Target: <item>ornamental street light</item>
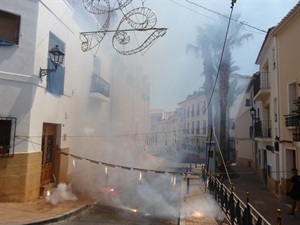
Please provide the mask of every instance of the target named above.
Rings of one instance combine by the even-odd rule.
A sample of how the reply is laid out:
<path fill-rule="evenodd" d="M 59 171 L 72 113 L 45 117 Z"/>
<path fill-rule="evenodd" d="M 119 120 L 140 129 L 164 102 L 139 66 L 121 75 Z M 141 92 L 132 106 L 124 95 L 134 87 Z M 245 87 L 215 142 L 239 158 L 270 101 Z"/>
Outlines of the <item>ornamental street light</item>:
<path fill-rule="evenodd" d="M 51 73 L 51 72 L 55 72 L 57 69 L 57 67 L 63 63 L 64 56 L 65 54 L 60 50 L 58 44 L 49 51 L 49 56 L 51 63 L 56 67 L 53 69 L 44 69 L 40 68 L 40 70 L 39 77 L 42 78 L 42 77 L 47 75 Z"/>

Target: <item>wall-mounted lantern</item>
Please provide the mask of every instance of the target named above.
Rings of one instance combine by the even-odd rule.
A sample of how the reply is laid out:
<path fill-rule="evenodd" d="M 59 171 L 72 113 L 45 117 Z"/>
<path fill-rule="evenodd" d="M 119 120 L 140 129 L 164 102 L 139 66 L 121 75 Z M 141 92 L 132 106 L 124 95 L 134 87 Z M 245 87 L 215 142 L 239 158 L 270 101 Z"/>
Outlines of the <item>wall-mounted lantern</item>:
<path fill-rule="evenodd" d="M 42 77 L 47 75 L 51 73 L 51 72 L 55 72 L 57 69 L 57 67 L 63 63 L 64 56 L 65 54 L 60 50 L 58 44 L 49 51 L 49 56 L 50 60 L 55 67 L 55 69 L 44 69 L 40 68 L 40 70 L 39 77 L 42 78 Z"/>
<path fill-rule="evenodd" d="M 252 118 L 252 125 L 251 129 L 252 129 L 251 135 L 254 135 L 251 137 L 256 137 L 254 136 L 258 135 L 259 131 L 259 128 L 257 122 L 261 121 L 260 120 L 258 116 L 257 118 L 257 113 L 255 108 L 252 106 L 250 110 L 250 114 Z"/>
<path fill-rule="evenodd" d="M 250 114 L 253 120 L 256 121 L 256 111 L 254 107 L 252 105 L 252 108 L 250 110 Z"/>

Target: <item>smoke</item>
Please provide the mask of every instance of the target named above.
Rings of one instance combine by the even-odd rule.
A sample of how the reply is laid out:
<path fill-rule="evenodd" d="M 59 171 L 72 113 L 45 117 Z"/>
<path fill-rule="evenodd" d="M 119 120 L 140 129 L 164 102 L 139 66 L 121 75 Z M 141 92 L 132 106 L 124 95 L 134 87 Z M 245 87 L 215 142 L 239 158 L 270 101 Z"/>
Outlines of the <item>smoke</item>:
<path fill-rule="evenodd" d="M 51 204 L 55 205 L 65 200 L 70 201 L 77 201 L 77 197 L 76 195 L 72 193 L 71 186 L 71 184 L 60 183 L 57 187 L 52 189 L 48 191 L 46 197 L 46 201 L 51 203 Z"/>
<path fill-rule="evenodd" d="M 71 154 L 79 157 L 72 157 L 69 166 L 69 180 L 72 184 L 74 193 L 78 193 L 88 196 L 100 205 L 105 205 L 128 210 L 135 210 L 146 215 L 150 215 L 172 217 L 178 217 L 179 211 L 187 206 L 181 205 L 182 199 L 180 195 L 181 189 L 185 182 L 182 175 L 167 173 L 159 173 L 164 170 L 176 172 L 180 168 L 185 172 L 186 167 L 181 164 L 183 154 L 179 154 L 177 147 L 177 143 L 171 138 L 176 138 L 174 134 L 166 136 L 164 135 L 158 135 L 157 139 L 147 139 L 145 134 L 126 134 L 126 124 L 122 125 L 107 126 L 105 135 L 96 135 L 98 131 L 90 128 L 87 126 L 82 126 L 83 140 L 84 145 L 77 146 L 73 148 Z M 207 199 L 202 199 L 195 203 L 193 210 L 189 205 L 187 210 L 192 212 L 198 211 L 203 211 L 202 213 L 208 214 L 209 209 L 218 212 L 213 207 L 211 202 Z M 171 161 L 162 157 L 167 155 L 172 155 L 177 157 L 178 162 Z M 90 142 L 83 139 L 86 137 Z"/>
<path fill-rule="evenodd" d="M 219 220 L 223 220 L 224 218 L 224 214 L 221 209 L 220 207 L 214 199 L 210 194 L 205 194 L 202 196 L 188 196 L 185 200 L 184 210 L 186 213 L 186 215 L 197 217 L 203 217 L 216 218 Z"/>

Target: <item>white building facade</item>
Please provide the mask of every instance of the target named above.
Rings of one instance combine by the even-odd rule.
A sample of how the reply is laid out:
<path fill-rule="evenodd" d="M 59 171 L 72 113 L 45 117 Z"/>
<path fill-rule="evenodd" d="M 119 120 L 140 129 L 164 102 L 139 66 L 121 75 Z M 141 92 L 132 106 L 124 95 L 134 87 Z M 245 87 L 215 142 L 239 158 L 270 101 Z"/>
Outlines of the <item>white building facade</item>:
<path fill-rule="evenodd" d="M 103 161 L 108 160 L 103 152 L 114 147 L 106 143 L 125 136 L 128 141 L 128 135 L 137 132 L 145 134 L 148 129 L 149 107 L 149 84 L 145 76 L 141 75 L 139 69 L 122 67 L 117 68 L 112 64 L 121 62 L 125 60 L 112 49 L 110 41 L 101 43 L 100 50 L 95 49 L 84 53 L 81 48 L 80 32 L 95 30 L 101 25 L 97 22 L 102 19 L 86 11 L 82 2 L 68 0 L 56 1 L 46 1 L 40 0 L 27 1 L 17 0 L 0 2 L 0 25 L 1 29 L 0 42 L 0 147 L 0 201 L 29 201 L 38 198 L 48 186 L 54 182 L 69 182 L 69 176 L 75 169 L 69 164 L 70 154 L 79 157 L 85 157 Z M 40 77 L 40 68 L 45 69 L 53 67 L 48 58 L 48 51 L 57 45 L 64 54 L 63 64 L 46 76 Z M 135 83 L 118 82 L 118 76 L 133 76 Z M 133 120 L 128 120 L 128 116 L 125 112 L 128 108 L 136 113 L 128 112 Z M 122 88 L 126 90 L 132 90 L 130 97 L 122 92 Z M 131 121 L 123 124 L 120 130 L 120 121 Z"/>
<path fill-rule="evenodd" d="M 250 94 L 252 107 L 250 110 L 252 117 L 252 124 L 250 127 L 250 135 L 253 139 L 254 143 L 253 153 L 251 159 L 254 160 L 253 166 L 269 188 L 279 195 L 283 195 L 287 192 L 291 175 L 290 171 L 293 167 L 299 169 L 299 128 L 300 124 L 299 113 L 299 76 L 299 71 L 300 25 L 300 18 L 299 14 L 300 6 L 299 2 L 277 26 L 270 28 L 266 36 L 256 61 L 260 68 L 259 72 L 254 74 L 252 80 Z"/>

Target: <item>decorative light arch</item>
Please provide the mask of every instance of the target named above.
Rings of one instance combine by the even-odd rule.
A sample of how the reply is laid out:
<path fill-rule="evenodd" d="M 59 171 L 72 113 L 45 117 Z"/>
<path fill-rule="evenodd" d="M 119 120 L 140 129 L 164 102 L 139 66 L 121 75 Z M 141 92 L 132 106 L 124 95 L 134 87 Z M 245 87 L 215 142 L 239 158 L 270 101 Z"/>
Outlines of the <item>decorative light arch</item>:
<path fill-rule="evenodd" d="M 132 55 L 145 50 L 149 48 L 158 38 L 163 36 L 166 32 L 167 28 L 155 28 L 157 18 L 154 12 L 150 8 L 144 7 L 144 1 L 142 1 L 142 7 L 134 8 L 125 14 L 124 10 L 133 0 L 117 0 L 118 5 L 115 7 L 111 7 L 111 4 L 109 0 L 83 0 L 84 5 L 87 11 L 94 14 L 107 14 L 106 20 L 103 26 L 97 31 L 81 32 L 80 35 L 80 40 L 82 41 L 81 48 L 83 52 L 87 52 L 100 44 L 108 32 L 114 32 L 112 39 L 112 45 L 115 50 L 120 54 L 125 55 Z M 116 29 L 109 30 L 109 26 L 111 17 L 111 13 L 115 11 L 122 11 L 123 16 L 118 25 Z M 131 37 L 132 33 L 136 38 L 136 33 L 142 33 L 147 36 L 141 44 L 131 42 L 132 38 Z M 139 46 L 134 46 L 136 44 Z"/>

